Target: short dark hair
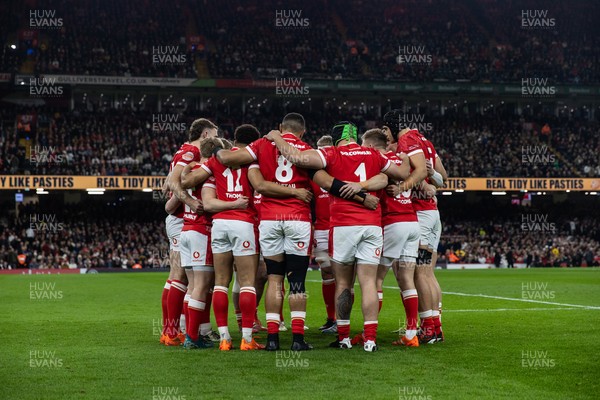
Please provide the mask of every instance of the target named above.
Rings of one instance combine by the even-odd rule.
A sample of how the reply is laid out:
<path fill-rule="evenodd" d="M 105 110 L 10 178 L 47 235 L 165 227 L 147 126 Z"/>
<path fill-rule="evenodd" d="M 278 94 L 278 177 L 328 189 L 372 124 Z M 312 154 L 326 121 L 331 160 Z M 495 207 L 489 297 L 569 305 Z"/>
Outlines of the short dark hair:
<path fill-rule="evenodd" d="M 383 148 L 387 146 L 388 142 L 388 138 L 382 130 L 378 128 L 374 128 L 367 131 L 363 134 L 362 139 L 363 145 L 365 140 L 372 141 L 375 146 Z"/>
<path fill-rule="evenodd" d="M 247 145 L 260 138 L 260 133 L 256 127 L 250 124 L 242 124 L 236 128 L 234 134 L 234 138 L 235 142 Z"/>
<path fill-rule="evenodd" d="M 188 140 L 191 142 L 199 139 L 205 129 L 219 129 L 216 125 L 207 119 L 203 118 L 198 119 L 194 120 L 190 127 Z"/>
<path fill-rule="evenodd" d="M 281 124 L 282 130 L 288 130 L 293 133 L 299 134 L 305 131 L 305 119 L 301 114 L 297 113 L 288 113 L 283 119 Z"/>

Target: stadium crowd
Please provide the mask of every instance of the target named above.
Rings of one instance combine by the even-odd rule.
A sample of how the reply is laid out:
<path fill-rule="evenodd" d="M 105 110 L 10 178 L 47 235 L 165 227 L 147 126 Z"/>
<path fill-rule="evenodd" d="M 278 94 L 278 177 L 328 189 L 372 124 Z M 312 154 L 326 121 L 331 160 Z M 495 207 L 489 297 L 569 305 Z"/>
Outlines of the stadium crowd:
<path fill-rule="evenodd" d="M 45 269 L 50 268 L 132 268 L 136 263 L 145 268 L 168 267 L 168 246 L 162 214 L 162 203 L 144 201 L 144 206 L 120 202 L 115 205 L 100 206 L 91 202 L 68 206 L 69 212 L 63 212 L 64 206 L 40 205 L 20 206 L 19 216 L 7 216 L 0 220 L 0 269 L 13 268 Z M 522 215 L 514 212 L 492 218 L 478 219 L 456 214 L 456 209 L 451 207 L 440 202 L 443 230 L 438 251 L 440 255 L 438 265 L 449 263 L 476 263 L 493 264 L 503 267 L 508 266 L 511 255 L 514 263 L 524 263 L 529 267 L 600 266 L 600 222 L 596 219 L 573 217 L 549 217 L 547 225 L 523 225 Z M 25 255 L 23 263 L 19 263 L 19 255 Z M 90 208 L 96 212 L 89 213 Z"/>
<path fill-rule="evenodd" d="M 4 20 L 0 32 L 4 38 L 17 36 L 19 32 L 34 32 L 30 37 L 21 37 L 16 49 L 5 48 L 0 54 L 0 72 L 16 72 L 33 62 L 33 72 L 41 74 L 56 73 L 94 75 L 236 78 L 269 78 L 291 76 L 331 79 L 365 79 L 414 81 L 465 80 L 484 82 L 518 82 L 527 77 L 547 77 L 553 82 L 580 84 L 599 83 L 600 77 L 599 64 L 594 61 L 599 35 L 595 19 L 599 5 L 594 3 L 576 4 L 565 1 L 548 3 L 536 0 L 507 4 L 502 0 L 425 2 L 412 0 L 399 3 L 392 0 L 380 1 L 376 8 L 363 0 L 321 2 L 295 2 L 283 4 L 275 0 L 256 2 L 205 2 L 200 6 L 187 0 L 118 2 L 114 1 L 85 0 L 73 4 L 55 0 L 44 4 L 63 20 L 60 29 L 38 29 L 31 27 L 29 17 L 16 20 L 11 15 L 27 15 L 31 7 L 26 2 L 2 5 Z M 178 54 L 186 55 L 185 62 L 157 63 L 153 56 L 153 47 L 179 46 Z M 531 29 L 523 19 L 523 10 L 537 10 L 544 14 L 529 19 L 551 21 L 544 29 Z M 399 59 L 399 55 L 419 55 L 418 63 Z M 205 62 L 207 71 L 200 73 L 195 67 Z"/>
<path fill-rule="evenodd" d="M 17 214 L 4 216 L 0 221 L 0 269 L 15 268 L 45 269 L 62 268 L 131 268 L 138 263 L 142 267 L 168 267 L 168 243 L 165 237 L 164 219 L 160 213 L 164 211 L 162 203 L 145 203 L 143 209 L 134 203 L 117 202 L 113 203 L 84 202 L 65 206 L 61 203 L 52 203 L 21 205 Z"/>
<path fill-rule="evenodd" d="M 40 109 L 7 107 L 0 112 L 2 118 L 0 144 L 0 173 L 7 174 L 144 175 L 166 175 L 171 158 L 185 138 L 185 132 L 162 131 L 152 122 L 156 112 L 113 109 L 58 111 L 45 107 Z M 515 116 L 497 110 L 484 115 L 449 112 L 445 116 L 424 117 L 424 134 L 438 146 L 439 154 L 451 177 L 508 177 L 512 176 L 547 177 L 600 176 L 600 139 L 597 134 L 598 124 L 578 118 L 546 116 L 542 117 Z M 247 107 L 244 113 L 240 104 L 233 102 L 226 108 L 214 101 L 208 104 L 203 114 L 218 124 L 224 137 L 231 138 L 234 127 L 243 122 L 253 122 L 263 134 L 274 128 L 273 121 L 286 112 L 281 106 L 261 107 Z M 371 107 L 340 108 L 332 102 L 327 101 L 312 110 L 304 112 L 309 123 L 305 141 L 314 146 L 318 137 L 329 130 L 335 121 L 348 119 L 355 123 L 362 132 L 382 122 Z M 14 115 L 34 113 L 39 117 L 31 145 L 33 150 L 29 152 L 19 144 L 20 133 L 14 129 Z M 191 113 L 174 110 L 188 126 L 194 117 Z M 170 114 L 167 109 L 161 114 Z M 550 132 L 544 135 L 544 128 Z"/>

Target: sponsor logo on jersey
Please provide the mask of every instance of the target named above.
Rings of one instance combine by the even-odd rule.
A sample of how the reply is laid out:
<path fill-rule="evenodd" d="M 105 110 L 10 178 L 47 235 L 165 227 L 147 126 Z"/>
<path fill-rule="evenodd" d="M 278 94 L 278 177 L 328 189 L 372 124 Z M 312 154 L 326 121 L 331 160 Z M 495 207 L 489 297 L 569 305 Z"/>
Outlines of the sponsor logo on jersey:
<path fill-rule="evenodd" d="M 182 155 L 182 159 L 186 160 L 187 161 L 192 161 L 194 158 L 194 154 L 191 152 L 186 152 L 186 153 Z"/>

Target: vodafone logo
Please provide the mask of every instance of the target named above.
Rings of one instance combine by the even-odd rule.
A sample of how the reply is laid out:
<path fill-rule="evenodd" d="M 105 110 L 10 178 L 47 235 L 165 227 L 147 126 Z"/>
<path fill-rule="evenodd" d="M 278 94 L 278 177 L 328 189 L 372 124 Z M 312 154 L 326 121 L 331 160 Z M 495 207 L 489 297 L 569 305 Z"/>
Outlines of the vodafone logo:
<path fill-rule="evenodd" d="M 175 246 L 178 242 L 176 238 L 173 238 L 172 241 L 172 242 Z"/>
<path fill-rule="evenodd" d="M 248 249 L 250 246 L 250 242 L 248 241 L 244 241 L 242 245 L 243 245 L 244 248 Z"/>
<path fill-rule="evenodd" d="M 198 259 L 200 257 L 200 253 L 196 251 L 193 252 L 193 257 L 194 259 Z"/>
<path fill-rule="evenodd" d="M 303 249 L 305 247 L 305 243 L 303 242 L 298 242 L 297 244 L 298 248 Z"/>
<path fill-rule="evenodd" d="M 375 251 L 375 255 L 378 256 L 380 256 L 381 252 L 381 251 L 378 247 Z"/>
<path fill-rule="evenodd" d="M 182 158 L 187 161 L 192 161 L 194 158 L 194 154 L 191 152 L 186 152 L 186 153 L 182 155 Z"/>

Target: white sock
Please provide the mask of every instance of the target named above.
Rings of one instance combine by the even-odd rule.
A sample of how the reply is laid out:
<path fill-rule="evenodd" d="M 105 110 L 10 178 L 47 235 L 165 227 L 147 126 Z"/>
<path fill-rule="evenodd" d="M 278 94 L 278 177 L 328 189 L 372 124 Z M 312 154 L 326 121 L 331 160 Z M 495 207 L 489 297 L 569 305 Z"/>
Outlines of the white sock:
<path fill-rule="evenodd" d="M 252 328 L 242 328 L 242 335 L 243 339 L 247 342 L 251 342 L 252 340 Z"/>
<path fill-rule="evenodd" d="M 231 340 L 231 337 L 227 326 L 222 326 L 224 327 L 218 327 L 218 331 L 220 335 L 221 340 Z"/>

